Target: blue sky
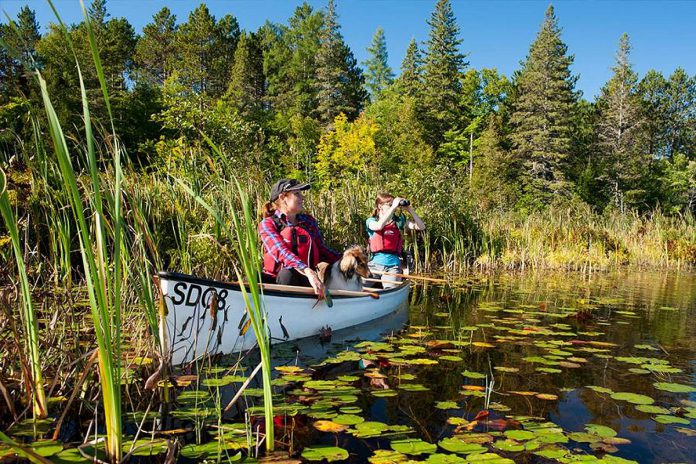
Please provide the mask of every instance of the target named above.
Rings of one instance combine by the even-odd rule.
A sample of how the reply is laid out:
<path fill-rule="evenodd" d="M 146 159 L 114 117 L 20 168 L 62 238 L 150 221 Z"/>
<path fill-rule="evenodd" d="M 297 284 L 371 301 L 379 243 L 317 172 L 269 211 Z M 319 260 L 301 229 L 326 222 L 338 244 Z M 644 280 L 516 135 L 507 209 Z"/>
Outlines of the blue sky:
<path fill-rule="evenodd" d="M 616 47 L 621 34 L 626 31 L 632 40 L 632 64 L 641 77 L 651 67 L 668 75 L 680 66 L 691 75 L 696 74 L 696 1 L 555 1 L 554 6 L 563 31 L 563 39 L 576 59 L 572 70 L 580 76 L 577 86 L 591 100 L 610 76 Z M 453 8 L 461 29 L 462 48 L 474 68 L 494 67 L 508 76 L 519 67 L 519 62 L 524 59 L 543 19 L 548 1 L 452 1 Z M 427 22 L 436 0 L 337 0 L 337 8 L 343 35 L 360 63 L 367 58 L 366 50 L 377 27 L 383 27 L 386 35 L 390 64 L 397 73 L 409 41 L 414 38 L 420 43 L 427 39 L 428 29 Z M 228 13 L 235 16 L 244 30 L 255 30 L 266 21 L 285 23 L 300 2 L 276 0 L 208 0 L 207 4 L 216 18 Z M 126 17 L 139 33 L 155 12 L 166 5 L 177 15 L 178 22 L 183 22 L 199 1 L 121 0 L 107 0 L 107 8 L 112 17 Z M 0 8 L 12 17 L 26 3 L 37 12 L 37 18 L 44 29 L 54 16 L 45 0 L 0 0 Z M 65 23 L 75 23 L 82 19 L 78 0 L 53 0 Z M 310 0 L 311 5 L 323 9 L 327 2 Z"/>

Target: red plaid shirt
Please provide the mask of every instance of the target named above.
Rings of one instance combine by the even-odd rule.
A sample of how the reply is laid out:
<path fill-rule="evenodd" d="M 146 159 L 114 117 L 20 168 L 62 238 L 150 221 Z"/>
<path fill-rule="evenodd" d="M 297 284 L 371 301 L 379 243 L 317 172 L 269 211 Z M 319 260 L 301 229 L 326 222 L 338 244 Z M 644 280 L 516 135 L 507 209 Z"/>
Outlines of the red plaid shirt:
<path fill-rule="evenodd" d="M 269 255 L 277 262 L 281 262 L 281 267 L 293 268 L 299 271 L 303 271 L 308 267 L 298 256 L 293 253 L 280 234 L 277 228 L 273 217 L 267 217 L 262 220 L 258 227 L 259 233 L 264 249 L 264 256 Z M 341 255 L 326 245 L 320 232 L 316 219 L 309 215 L 305 214 L 297 214 L 295 225 L 301 225 L 311 236 L 313 241 L 318 247 L 320 255 L 320 261 L 332 264 L 340 259 Z M 282 223 L 289 225 L 285 214 L 276 209 L 275 217 L 279 218 Z"/>

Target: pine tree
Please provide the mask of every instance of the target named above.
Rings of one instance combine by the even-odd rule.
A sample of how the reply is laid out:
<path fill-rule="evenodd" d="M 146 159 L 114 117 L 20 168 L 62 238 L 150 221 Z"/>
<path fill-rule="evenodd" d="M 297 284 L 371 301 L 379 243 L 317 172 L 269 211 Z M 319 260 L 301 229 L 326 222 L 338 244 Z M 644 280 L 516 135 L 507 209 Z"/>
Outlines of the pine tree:
<path fill-rule="evenodd" d="M 672 157 L 679 153 L 687 154 L 691 160 L 696 160 L 696 76 L 690 77 L 683 68 L 679 67 L 670 75 L 667 82 L 666 99 L 668 106 L 666 113 L 667 118 L 666 151 L 667 156 Z"/>
<path fill-rule="evenodd" d="M 567 54 L 567 47 L 560 37 L 561 32 L 552 6 L 548 6 L 542 26 L 516 79 L 515 98 L 510 122 L 512 127 L 511 137 L 515 154 L 522 162 L 521 182 L 525 195 L 523 199 L 524 206 L 538 207 L 549 203 L 554 195 L 567 193 L 570 187 L 564 176 L 565 163 L 571 151 L 572 116 L 577 96 L 574 91 L 575 78 L 571 75 L 570 68 L 574 58 Z"/>
<path fill-rule="evenodd" d="M 234 63 L 230 77 L 230 83 L 225 97 L 240 113 L 246 116 L 252 116 L 262 109 L 264 85 L 263 64 L 263 57 L 256 36 L 250 33 L 242 33 L 238 43 L 234 58 Z"/>
<path fill-rule="evenodd" d="M 597 130 L 599 145 L 604 159 L 605 173 L 604 179 L 611 188 L 610 195 L 617 206 L 623 209 L 626 199 L 632 207 L 642 199 L 641 186 L 648 160 L 643 155 L 639 142 L 642 126 L 642 117 L 640 103 L 636 91 L 638 79 L 629 61 L 630 47 L 628 35 L 624 33 L 621 37 L 612 76 L 602 89 L 597 103 L 600 114 Z"/>
<path fill-rule="evenodd" d="M 421 90 L 422 78 L 422 60 L 416 40 L 412 39 L 409 44 L 403 61 L 401 65 L 401 73 L 397 80 L 397 87 L 400 92 L 406 95 L 413 97 L 417 96 Z"/>
<path fill-rule="evenodd" d="M 316 81 L 318 106 L 316 112 L 319 120 L 325 127 L 329 127 L 333 122 L 336 116 L 343 112 L 349 119 L 356 118 L 366 98 L 365 92 L 363 88 L 364 78 L 351 51 L 345 43 L 341 34 L 336 14 L 334 0 L 329 0 L 327 11 L 321 37 L 321 43 L 317 57 Z"/>
<path fill-rule="evenodd" d="M 296 8 L 287 26 L 266 25 L 264 35 L 268 41 L 264 54 L 264 66 L 267 82 L 267 99 L 271 107 L 285 114 L 301 115 L 304 119 L 315 113 L 317 105 L 317 88 L 316 79 L 317 57 L 320 46 L 321 29 L 324 22 L 324 13 L 315 10 L 306 2 Z"/>
<path fill-rule="evenodd" d="M 40 59 L 36 51 L 36 45 L 41 38 L 35 12 L 25 5 L 20 9 L 15 20 L 10 20 L 9 24 L 0 24 L 0 39 L 4 43 L 0 48 L 0 102 L 12 95 L 20 95 L 29 96 L 32 79 L 28 75 L 30 70 L 36 66 L 40 66 Z"/>
<path fill-rule="evenodd" d="M 239 35 L 239 27 L 236 19 L 230 16 L 224 16 L 218 23 L 205 4 L 201 4 L 188 16 L 188 21 L 180 26 L 176 38 L 176 47 L 178 58 L 176 62 L 176 69 L 183 83 L 194 91 L 215 96 L 220 95 L 226 90 L 233 59 L 233 55 Z"/>
<path fill-rule="evenodd" d="M 143 81 L 151 85 L 162 85 L 173 69 L 175 56 L 175 41 L 177 29 L 176 18 L 167 7 L 163 7 L 160 11 L 155 14 L 152 21 L 143 28 L 143 35 L 138 41 L 134 58 L 135 63 L 138 74 L 138 81 Z"/>
<path fill-rule="evenodd" d="M 466 56 L 460 52 L 459 47 L 462 41 L 458 36 L 460 31 L 449 0 L 438 0 L 428 23 L 430 29 L 424 61 L 423 88 L 422 102 L 429 142 L 436 147 L 443 139 L 444 133 L 456 125 L 459 114 L 459 106 L 461 95 L 461 74 L 468 64 L 465 60 Z"/>
<path fill-rule="evenodd" d="M 645 129 L 646 152 L 656 158 L 667 157 L 667 137 L 668 117 L 667 115 L 669 106 L 668 101 L 667 81 L 661 72 L 651 69 L 645 75 L 638 85 L 638 93 L 640 97 L 642 109 L 645 116 Z"/>
<path fill-rule="evenodd" d="M 373 37 L 371 46 L 366 49 L 370 55 L 369 59 L 364 62 L 366 69 L 365 76 L 366 86 L 373 101 L 377 99 L 382 91 L 392 83 L 394 76 L 392 70 L 388 64 L 388 55 L 386 41 L 383 28 L 379 27 L 376 31 Z"/>

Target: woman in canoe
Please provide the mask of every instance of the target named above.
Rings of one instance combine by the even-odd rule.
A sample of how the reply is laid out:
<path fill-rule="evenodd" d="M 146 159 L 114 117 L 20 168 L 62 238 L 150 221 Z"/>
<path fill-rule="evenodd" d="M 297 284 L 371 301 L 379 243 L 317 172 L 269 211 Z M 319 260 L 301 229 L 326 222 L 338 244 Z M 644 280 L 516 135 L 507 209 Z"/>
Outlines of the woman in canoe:
<path fill-rule="evenodd" d="M 388 288 L 394 286 L 385 282 L 400 281 L 400 278 L 389 274 L 401 274 L 403 269 L 401 258 L 403 247 L 403 233 L 405 229 L 412 230 L 425 230 L 425 224 L 417 214 L 408 200 L 385 193 L 381 193 L 376 196 L 374 212 L 366 221 L 366 227 L 369 239 L 369 246 L 372 257 L 369 263 L 370 270 L 375 273 L 377 278 L 381 278 L 383 287 Z M 404 210 L 410 214 L 412 219 L 407 219 L 404 214 L 395 214 L 399 210 Z"/>
<path fill-rule="evenodd" d="M 316 294 L 323 294 L 324 286 L 314 269 L 320 261 L 332 264 L 342 256 L 327 246 L 323 239 L 315 218 L 303 212 L 303 192 L 309 189 L 311 185 L 292 179 L 281 179 L 273 185 L 269 201 L 264 206 L 263 214 L 264 218 L 259 225 L 259 233 L 264 248 L 262 277 L 263 282 L 312 287 Z"/>

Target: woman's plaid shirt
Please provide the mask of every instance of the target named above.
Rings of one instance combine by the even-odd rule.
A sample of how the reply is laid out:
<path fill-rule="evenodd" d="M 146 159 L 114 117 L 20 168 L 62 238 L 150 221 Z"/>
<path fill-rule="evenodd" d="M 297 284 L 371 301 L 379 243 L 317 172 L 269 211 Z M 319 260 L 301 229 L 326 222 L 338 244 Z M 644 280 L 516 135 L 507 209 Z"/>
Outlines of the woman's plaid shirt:
<path fill-rule="evenodd" d="M 270 255 L 276 262 L 280 262 L 283 267 L 292 268 L 303 272 L 308 266 L 300 260 L 298 256 L 293 253 L 278 231 L 274 217 L 267 217 L 262 220 L 258 228 L 260 237 L 262 241 L 264 249 L 264 255 Z M 311 236 L 314 244 L 318 246 L 320 257 L 320 261 L 332 264 L 340 259 L 341 255 L 337 252 L 326 245 L 319 229 L 316 219 L 309 215 L 305 214 L 297 214 L 295 225 L 301 225 Z M 290 225 L 284 214 L 276 209 L 275 215 L 283 224 Z"/>

